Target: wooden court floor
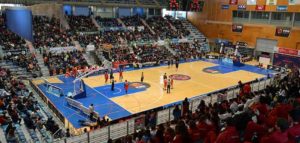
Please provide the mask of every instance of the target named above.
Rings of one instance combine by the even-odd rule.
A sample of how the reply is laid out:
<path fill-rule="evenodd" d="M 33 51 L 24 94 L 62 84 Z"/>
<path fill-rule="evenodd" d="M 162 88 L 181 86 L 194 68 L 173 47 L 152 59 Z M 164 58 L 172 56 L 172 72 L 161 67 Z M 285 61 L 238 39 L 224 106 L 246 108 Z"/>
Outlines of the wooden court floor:
<path fill-rule="evenodd" d="M 189 98 L 215 91 L 221 89 L 236 85 L 238 81 L 247 82 L 255 79 L 264 77 L 264 75 L 259 74 L 251 72 L 241 70 L 228 73 L 224 74 L 214 74 L 208 73 L 201 71 L 205 68 L 210 67 L 217 65 L 212 63 L 203 61 L 198 61 L 196 62 L 186 63 L 180 64 L 178 72 L 175 69 L 175 67 L 169 68 L 165 66 L 129 71 L 123 73 L 124 78 L 130 82 L 139 82 L 141 77 L 141 73 L 144 72 L 144 82 L 145 82 L 151 85 L 146 91 L 129 94 L 117 97 L 111 98 L 111 100 L 118 104 L 125 109 L 133 114 L 139 112 L 151 109 L 169 104 L 175 102 L 180 101 L 187 97 Z M 164 74 L 166 72 L 168 76 L 174 74 L 182 74 L 190 76 L 192 78 L 189 80 L 174 80 L 174 88 L 172 89 L 170 94 L 168 94 L 163 90 L 163 86 L 160 82 L 160 76 Z M 105 85 L 104 80 L 104 75 L 90 77 L 83 79 L 88 86 L 93 87 L 97 87 Z M 115 79 L 118 80 L 119 74 L 115 72 Z"/>

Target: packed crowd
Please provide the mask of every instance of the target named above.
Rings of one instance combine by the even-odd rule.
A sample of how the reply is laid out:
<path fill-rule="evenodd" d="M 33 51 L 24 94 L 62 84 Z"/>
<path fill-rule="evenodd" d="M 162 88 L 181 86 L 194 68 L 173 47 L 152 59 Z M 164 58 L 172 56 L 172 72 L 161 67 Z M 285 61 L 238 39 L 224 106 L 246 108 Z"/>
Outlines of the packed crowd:
<path fill-rule="evenodd" d="M 70 26 L 70 28 L 72 31 L 73 32 L 89 32 L 98 31 L 97 27 L 93 23 L 91 18 L 87 16 L 68 16 L 68 22 Z"/>
<path fill-rule="evenodd" d="M 136 16 L 132 16 L 122 17 L 121 19 L 125 25 L 126 26 L 135 26 L 133 27 L 139 26 L 143 26 L 143 24 L 141 20 L 141 17 L 138 15 L 134 15 Z"/>
<path fill-rule="evenodd" d="M 26 52 L 20 53 L 13 53 L 9 52 L 4 58 L 4 60 L 9 61 L 11 61 L 13 64 L 26 69 L 27 72 L 31 72 L 31 73 L 35 72 L 40 71 L 40 66 L 39 68 L 38 62 L 34 54 L 30 54 Z"/>
<path fill-rule="evenodd" d="M 188 61 L 190 59 L 197 59 L 201 57 L 201 55 L 197 50 L 196 48 L 192 48 L 189 43 L 179 43 L 177 44 L 170 44 L 170 46 L 177 54 L 177 56 L 186 61 Z"/>
<path fill-rule="evenodd" d="M 144 41 L 157 40 L 157 38 L 153 35 L 148 27 L 145 26 L 141 20 L 141 17 L 137 15 L 134 16 L 126 17 L 121 18 L 121 19 L 126 26 L 129 27 L 130 27 L 128 31 L 125 32 L 127 42 L 128 41 Z"/>
<path fill-rule="evenodd" d="M 148 41 L 155 40 L 155 41 L 157 40 L 156 36 L 152 34 L 150 30 L 147 28 L 145 28 L 141 30 L 137 30 L 137 29 L 133 31 L 128 31 L 124 34 L 126 34 L 126 40 L 129 41 Z"/>
<path fill-rule="evenodd" d="M 85 47 L 90 44 L 97 45 L 99 45 L 101 41 L 101 39 L 100 34 L 95 33 L 97 34 L 81 34 L 74 36 L 74 40 L 78 41 L 80 43 L 81 47 Z"/>
<path fill-rule="evenodd" d="M 79 69 L 83 69 L 88 66 L 88 64 L 86 60 L 83 56 L 83 53 L 80 51 L 71 51 L 69 52 L 56 53 L 48 52 L 43 53 L 44 62 L 46 66 L 48 66 L 50 74 L 50 76 L 55 75 L 68 73 L 75 68 L 79 70 Z"/>
<path fill-rule="evenodd" d="M 174 31 L 171 27 L 170 23 L 164 18 L 160 16 L 155 16 L 157 17 L 152 17 L 147 19 L 146 21 L 152 30 L 154 30 L 158 38 L 159 37 L 160 39 L 164 39 L 168 38 L 171 39 L 176 38 L 180 38 L 180 36 L 177 31 Z"/>
<path fill-rule="evenodd" d="M 116 30 L 118 31 L 107 31 L 101 32 L 101 39 L 102 43 L 111 44 L 118 44 L 125 40 L 126 40 L 124 31 L 120 30 Z"/>
<path fill-rule="evenodd" d="M 122 27 L 122 24 L 119 23 L 116 18 L 103 18 L 99 16 L 96 16 L 95 19 L 100 26 L 101 27 Z"/>
<path fill-rule="evenodd" d="M 19 66 L 26 69 L 28 72 L 32 72 L 39 71 L 40 69 L 37 63 L 37 61 L 34 54 L 29 54 L 28 46 L 27 48 L 26 43 L 24 39 L 17 35 L 7 29 L 4 22 L 4 19 L 1 15 L 0 20 L 0 46 L 2 46 L 4 53 L 5 53 L 3 59 L 8 62 L 10 61 L 11 62 L 15 65 Z"/>
<path fill-rule="evenodd" d="M 180 34 L 180 37 L 186 37 L 190 35 L 190 31 L 186 29 L 182 23 L 182 21 L 177 19 L 175 19 L 170 16 L 165 16 L 166 19 L 177 29 L 178 34 Z"/>
<path fill-rule="evenodd" d="M 149 45 L 141 45 L 143 46 L 139 46 L 133 47 L 134 53 L 134 54 L 138 56 L 138 62 L 140 63 L 155 62 L 159 64 L 161 62 L 159 61 L 164 61 L 168 58 L 172 56 L 172 55 L 166 48 L 162 47 L 155 46 Z"/>
<path fill-rule="evenodd" d="M 24 40 L 20 37 L 14 33 L 8 30 L 5 25 L 4 17 L 2 16 L 0 16 L 0 34 L 1 34 L 0 38 L 0 42 L 3 47 L 3 50 L 22 50 L 20 51 L 28 49 L 27 48 L 25 45 L 25 40 Z"/>
<path fill-rule="evenodd" d="M 37 101 L 34 97 L 32 92 L 28 90 L 23 82 L 19 79 L 12 76 L 9 69 L 5 69 L 0 67 L 0 123 L 1 127 L 4 131 L 6 138 L 8 142 L 24 142 L 24 136 L 22 132 L 17 131 L 23 123 L 24 123 L 28 130 L 39 130 L 46 129 L 52 133 L 56 132 L 59 128 L 57 124 L 53 120 L 49 119 L 48 120 L 40 114 L 40 107 Z"/>
<path fill-rule="evenodd" d="M 271 85 L 266 87 L 264 90 L 256 92 L 251 92 L 251 87 L 249 83 L 244 84 L 239 82 L 240 93 L 237 97 L 229 100 L 227 100 L 226 90 L 218 96 L 218 102 L 212 103 L 206 103 L 202 100 L 194 114 L 189 109 L 189 103 L 186 98 L 182 103 L 181 109 L 177 105 L 172 113 L 174 120 L 170 123 L 155 126 L 155 114 L 147 117 L 145 122 L 147 127 L 144 129 L 134 134 L 115 141 L 117 143 L 183 143 L 187 142 L 194 143 L 275 143 L 296 143 L 300 142 L 300 84 L 299 70 L 295 70 L 287 75 L 277 75 Z"/>
<path fill-rule="evenodd" d="M 113 63 L 114 62 L 122 62 L 133 63 L 131 62 L 135 61 L 135 57 L 134 54 L 130 53 L 130 51 L 128 47 L 113 47 L 111 50 L 111 54 L 113 55 L 111 55 Z"/>
<path fill-rule="evenodd" d="M 63 47 L 70 46 L 72 45 L 72 41 L 69 36 L 60 26 L 60 22 L 58 19 L 54 18 L 50 18 L 46 16 L 34 16 L 33 21 L 34 37 L 35 39 L 34 44 L 35 48 L 48 47 Z"/>

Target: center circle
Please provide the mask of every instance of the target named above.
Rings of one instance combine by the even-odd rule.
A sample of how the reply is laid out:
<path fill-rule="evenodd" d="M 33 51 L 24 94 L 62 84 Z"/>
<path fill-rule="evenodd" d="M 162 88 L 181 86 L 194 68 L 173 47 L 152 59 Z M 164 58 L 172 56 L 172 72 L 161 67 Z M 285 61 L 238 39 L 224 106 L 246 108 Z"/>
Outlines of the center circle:
<path fill-rule="evenodd" d="M 192 78 L 190 76 L 181 74 L 173 74 L 168 77 L 175 80 L 189 80 Z"/>

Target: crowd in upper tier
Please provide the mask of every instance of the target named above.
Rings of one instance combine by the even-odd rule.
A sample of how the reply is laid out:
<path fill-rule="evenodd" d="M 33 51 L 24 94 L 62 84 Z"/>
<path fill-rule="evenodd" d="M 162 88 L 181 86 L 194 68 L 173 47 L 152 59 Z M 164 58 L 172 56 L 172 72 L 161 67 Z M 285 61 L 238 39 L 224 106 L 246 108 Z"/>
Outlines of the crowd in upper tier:
<path fill-rule="evenodd" d="M 45 64 L 49 69 L 49 71 L 51 76 L 54 75 L 63 74 L 71 72 L 71 70 L 75 68 L 79 70 L 79 69 L 83 69 L 88 66 L 89 66 L 86 60 L 83 56 L 83 53 L 80 51 L 71 51 L 69 52 L 55 53 L 49 52 L 43 53 L 44 62 Z"/>
<path fill-rule="evenodd" d="M 66 31 L 61 28 L 60 20 L 53 17 L 51 18 L 44 16 L 34 16 L 33 19 L 33 23 L 34 39 L 35 37 L 34 43 L 34 47 L 38 48 L 43 47 L 65 47 L 73 45 L 70 37 Z"/>
<path fill-rule="evenodd" d="M 68 16 L 68 22 L 70 26 L 71 31 L 73 32 L 88 32 L 95 31 L 99 30 L 97 28 L 90 17 L 88 16 Z M 72 33 L 74 34 L 76 33 Z"/>
<path fill-rule="evenodd" d="M 4 17 L 0 16 L 0 45 L 2 48 L 4 55 L 3 57 L 4 61 L 14 63 L 12 64 L 23 68 L 28 72 L 32 73 L 40 70 L 39 65 L 38 67 L 37 61 L 34 54 L 30 54 L 29 50 L 25 41 L 25 40 L 20 37 L 6 28 L 5 24 Z"/>
<path fill-rule="evenodd" d="M 164 39 L 168 38 L 170 39 L 177 38 L 181 38 L 180 34 L 172 28 L 170 23 L 164 18 L 160 16 L 155 16 L 157 17 L 151 17 L 146 20 L 146 21 L 152 30 L 154 30 L 158 38 L 159 37 L 160 39 Z"/>

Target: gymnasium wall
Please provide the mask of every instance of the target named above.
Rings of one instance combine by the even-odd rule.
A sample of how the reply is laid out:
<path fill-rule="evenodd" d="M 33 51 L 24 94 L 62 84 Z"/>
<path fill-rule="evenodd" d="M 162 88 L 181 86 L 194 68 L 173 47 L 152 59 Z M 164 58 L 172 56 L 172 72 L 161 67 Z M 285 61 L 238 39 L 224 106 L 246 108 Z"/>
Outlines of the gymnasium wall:
<path fill-rule="evenodd" d="M 203 12 L 199 13 L 191 12 L 188 13 L 187 19 L 201 31 L 205 35 L 210 39 L 218 38 L 225 39 L 229 40 L 234 42 L 239 41 L 247 42 L 251 47 L 255 47 L 256 43 L 256 38 L 260 38 L 273 39 L 278 40 L 278 47 L 292 48 L 296 49 L 300 49 L 300 27 L 292 28 L 291 32 L 288 38 L 275 36 L 276 26 L 272 25 L 262 24 L 244 24 L 243 28 L 243 32 L 240 33 L 232 32 L 232 11 L 237 9 L 237 5 L 230 5 L 228 9 L 221 9 L 222 5 L 229 5 L 229 0 L 205 0 L 205 4 Z M 277 0 L 277 5 L 288 5 L 288 12 L 300 12 L 300 5 L 289 5 L 288 0 Z M 276 6 L 272 5 L 266 5 L 265 11 L 276 11 Z M 247 11 L 255 11 L 255 5 L 247 5 L 246 8 Z M 257 0 L 257 5 L 265 5 L 267 0 Z M 242 4 L 246 5 L 248 0 L 238 0 L 238 4 Z"/>
<path fill-rule="evenodd" d="M 61 7 L 64 7 L 60 4 L 36 4 L 34 5 L 26 7 L 31 10 L 33 15 L 39 15 L 51 17 L 57 17 L 59 18 L 63 12 L 63 8 Z"/>

